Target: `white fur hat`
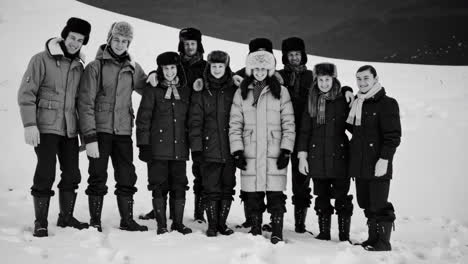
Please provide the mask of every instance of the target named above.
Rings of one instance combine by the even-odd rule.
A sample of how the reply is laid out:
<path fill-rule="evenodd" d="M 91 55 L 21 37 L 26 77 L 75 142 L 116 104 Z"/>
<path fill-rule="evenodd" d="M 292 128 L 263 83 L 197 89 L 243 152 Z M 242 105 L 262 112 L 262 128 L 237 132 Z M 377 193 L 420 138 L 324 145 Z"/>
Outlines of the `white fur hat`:
<path fill-rule="evenodd" d="M 276 61 L 274 56 L 272 53 L 265 51 L 256 51 L 249 54 L 248 55 L 246 61 L 246 67 L 245 72 L 248 76 L 252 75 L 254 67 L 255 68 L 264 68 L 268 70 L 268 74 L 270 77 L 274 75 L 276 68 Z"/>

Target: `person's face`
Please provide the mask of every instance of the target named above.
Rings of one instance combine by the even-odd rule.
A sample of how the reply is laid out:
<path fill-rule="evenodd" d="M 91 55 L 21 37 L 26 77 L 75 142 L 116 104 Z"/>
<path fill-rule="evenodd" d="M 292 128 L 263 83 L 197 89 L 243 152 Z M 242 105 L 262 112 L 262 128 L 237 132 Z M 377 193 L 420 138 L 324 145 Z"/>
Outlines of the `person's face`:
<path fill-rule="evenodd" d="M 295 66 L 299 66 L 301 62 L 302 58 L 302 55 L 300 51 L 291 51 L 287 53 L 288 61 L 291 65 Z"/>
<path fill-rule="evenodd" d="M 81 48 L 83 44 L 85 37 L 84 35 L 74 32 L 69 32 L 69 33 L 65 40 L 64 39 L 64 43 L 68 53 L 73 54 L 77 53 Z"/>
<path fill-rule="evenodd" d="M 318 87 L 321 92 L 326 93 L 332 88 L 333 84 L 333 79 L 331 76 L 327 75 L 322 75 L 317 77 L 317 83 Z"/>
<path fill-rule="evenodd" d="M 364 71 L 356 73 L 356 78 L 358 87 L 361 93 L 366 93 L 376 84 L 378 80 L 377 75 L 375 78 L 373 75 L 370 71 L 371 70 L 368 70 Z"/>
<path fill-rule="evenodd" d="M 217 79 L 219 79 L 224 76 L 226 69 L 226 67 L 224 63 L 211 63 L 210 66 L 210 71 L 213 76 Z"/>
<path fill-rule="evenodd" d="M 177 75 L 177 66 L 175 65 L 165 65 L 161 67 L 163 68 L 162 69 L 164 77 L 167 81 L 172 81 Z"/>
<path fill-rule="evenodd" d="M 254 78 L 258 81 L 262 81 L 266 78 L 268 74 L 268 70 L 265 68 L 254 68 L 253 70 L 253 74 Z"/>
<path fill-rule="evenodd" d="M 129 39 L 119 35 L 115 35 L 117 36 L 113 36 L 111 40 L 111 47 L 114 53 L 119 56 L 125 53 L 127 50 L 129 46 L 130 41 Z"/>
<path fill-rule="evenodd" d="M 197 50 L 197 41 L 193 40 L 185 40 L 184 43 L 184 49 L 185 55 L 190 56 L 192 56 L 196 54 Z"/>

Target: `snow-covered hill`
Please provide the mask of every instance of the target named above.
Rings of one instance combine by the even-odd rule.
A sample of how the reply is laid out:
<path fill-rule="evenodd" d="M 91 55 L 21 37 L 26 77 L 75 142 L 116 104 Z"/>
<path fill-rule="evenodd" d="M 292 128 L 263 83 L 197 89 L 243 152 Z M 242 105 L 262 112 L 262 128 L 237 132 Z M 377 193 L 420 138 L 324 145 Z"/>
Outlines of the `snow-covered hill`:
<path fill-rule="evenodd" d="M 357 263 L 468 263 L 468 197 L 465 193 L 468 186 L 466 173 L 468 141 L 466 136 L 468 129 L 468 67 L 446 67 L 375 63 L 382 83 L 390 95 L 400 102 L 403 131 L 402 143 L 395 156 L 394 173 L 390 197 L 397 210 L 396 230 L 392 235 L 394 251 L 390 253 L 369 253 L 356 246 L 337 242 L 336 222 L 333 218 L 333 242 L 316 241 L 309 235 L 300 235 L 293 232 L 293 208 L 288 199 L 288 211 L 285 221 L 286 244 L 272 246 L 266 238 L 247 235 L 247 230 L 239 230 L 231 237 L 207 238 L 204 234 L 207 226 L 191 222 L 193 203 L 191 192 L 188 196 L 185 221 L 194 230 L 194 234 L 184 236 L 174 233 L 156 237 L 154 221 L 145 221 L 151 231 L 143 233 L 129 233 L 118 230 L 119 218 L 114 195 L 110 194 L 105 198 L 103 214 L 104 233 L 99 233 L 94 230 L 79 231 L 57 228 L 58 202 L 54 196 L 49 214 L 50 238 L 36 239 L 31 234 L 34 217 L 30 188 L 35 165 L 35 156 L 32 148 L 25 144 L 16 98 L 21 77 L 31 56 L 44 48 L 45 41 L 50 37 L 59 35 L 67 19 L 72 16 L 84 18 L 93 25 L 90 42 L 82 49 L 90 61 L 94 56 L 98 45 L 104 41 L 112 21 L 127 20 L 135 26 L 135 36 L 129 50 L 147 72 L 155 68 L 155 57 L 162 52 L 176 49 L 179 30 L 102 10 L 69 0 L 1 0 L 0 5 L 0 44 L 2 55 L 0 82 L 0 251 L 3 263 L 155 263 L 159 262 L 170 263 L 200 262 L 209 263 Z M 235 70 L 242 67 L 248 50 L 247 45 L 225 41 L 204 36 L 203 41 L 206 50 L 222 49 L 231 54 L 231 67 Z M 354 75 L 357 68 L 367 62 L 332 60 L 323 57 L 309 56 L 309 69 L 314 63 L 329 61 L 337 64 L 339 78 L 343 84 L 355 86 Z M 136 160 L 139 191 L 136 196 L 135 215 L 150 209 L 151 194 L 146 190 L 146 165 Z M 80 157 L 80 165 L 83 179 L 75 212 L 78 219 L 89 221 L 87 198 L 83 193 L 87 177 L 87 160 L 83 152 Z M 351 237 L 355 240 L 365 239 L 367 230 L 363 215 L 355 202 L 355 213 L 352 220 Z M 243 221 L 242 206 L 237 198 L 227 223 L 233 226 Z M 310 209 L 307 224 L 313 232 L 317 232 L 316 215 Z M 132 100 L 137 107 L 141 98 L 136 94 Z M 114 182 L 111 176 L 108 185 L 112 188 Z M 275 51 L 275 55 L 280 58 L 280 51 Z"/>

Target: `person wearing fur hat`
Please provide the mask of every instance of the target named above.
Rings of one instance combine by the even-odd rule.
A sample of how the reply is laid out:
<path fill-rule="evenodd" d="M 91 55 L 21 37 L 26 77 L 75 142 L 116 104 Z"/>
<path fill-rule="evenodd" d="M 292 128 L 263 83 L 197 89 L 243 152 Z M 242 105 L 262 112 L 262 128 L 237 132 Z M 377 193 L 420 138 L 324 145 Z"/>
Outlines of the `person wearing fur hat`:
<path fill-rule="evenodd" d="M 90 216 L 90 225 L 101 231 L 101 214 L 104 196 L 108 190 L 106 185 L 108 164 L 110 157 L 114 168 L 114 176 L 116 183 L 115 193 L 121 218 L 120 229 L 130 231 L 147 231 L 147 227 L 138 224 L 133 218 L 133 196 L 137 189 L 135 185 L 137 177 L 133 163 L 133 142 L 131 137 L 134 118 L 132 103 L 133 90 L 141 94 L 145 85 L 146 75 L 140 65 L 134 61 L 127 51 L 133 38 L 133 28 L 129 23 L 122 21 L 113 23 L 107 37 L 107 43 L 99 47 L 96 59 L 87 65 L 80 83 L 78 106 L 80 125 L 86 145 L 86 151 L 89 161 L 89 170 L 88 187 L 85 193 L 88 195 Z"/>
<path fill-rule="evenodd" d="M 318 216 L 320 234 L 315 238 L 323 240 L 330 240 L 331 216 L 335 210 L 338 217 L 339 241 L 349 241 L 350 222 L 353 210 L 352 195 L 348 195 L 350 184 L 350 179 L 347 168 L 348 160 L 349 141 L 345 132 L 347 127 L 346 120 L 349 110 L 347 103 L 341 91 L 342 87 L 337 77 L 336 65 L 329 63 L 321 63 L 314 66 L 315 80 L 307 99 L 306 109 L 303 113 L 301 125 L 299 129 L 297 147 L 299 160 L 298 170 L 307 180 L 311 177 L 314 184 L 314 193 L 317 197 L 315 201 L 315 210 Z M 331 206 L 330 201 L 333 197 L 335 201 L 335 207 Z"/>
<path fill-rule="evenodd" d="M 195 80 L 203 77 L 203 73 L 207 63 L 203 58 L 204 50 L 202 43 L 202 33 L 196 28 L 189 27 L 181 29 L 179 33 L 179 38 L 178 51 L 180 55 L 187 82 L 188 87 L 192 87 Z M 193 191 L 195 196 L 194 203 L 194 221 L 201 223 L 206 221 L 204 215 L 204 205 L 202 197 L 202 179 L 200 171 L 200 165 L 197 161 L 193 161 L 192 166 L 192 173 L 194 177 L 193 186 Z M 159 77 L 158 77 L 156 72 L 151 72 L 148 78 L 148 82 L 152 84 L 153 87 L 157 86 Z M 148 213 L 140 216 L 140 219 L 154 219 L 154 211 Z M 172 218 L 173 199 L 170 196 L 170 217 Z"/>
<path fill-rule="evenodd" d="M 254 38 L 249 43 L 249 54 L 253 52 L 260 51 L 265 51 L 273 54 L 273 45 L 271 41 L 267 38 Z M 248 216 L 247 211 L 247 206 L 245 202 L 244 195 L 245 197 L 244 193 L 241 189 L 240 196 L 241 199 L 244 203 L 244 214 L 246 219 L 244 223 L 236 226 L 238 228 L 247 228 L 251 227 L 251 222 Z M 247 77 L 246 72 L 246 68 L 244 67 L 237 71 L 233 76 L 233 80 L 236 86 L 240 86 L 243 80 Z M 282 85 L 283 83 L 280 75 L 275 72 L 275 76 Z M 271 230 L 270 226 L 266 225 L 264 230 Z"/>
<path fill-rule="evenodd" d="M 294 108 L 297 131 L 300 131 L 302 118 L 301 117 L 307 103 L 308 92 L 314 80 L 313 72 L 307 69 L 307 55 L 305 49 L 305 43 L 301 38 L 295 37 L 286 38 L 282 43 L 282 61 L 285 67 L 279 73 L 284 81 L 284 85 L 288 88 Z M 310 207 L 312 197 L 309 185 L 310 178 L 298 172 L 299 165 L 299 161 L 297 157 L 297 145 L 298 141 L 296 141 L 295 152 L 291 155 L 292 171 L 292 184 L 293 194 L 292 201 L 294 205 L 295 231 L 299 233 L 307 232 L 305 225 L 308 207 Z M 346 96 L 348 101 L 352 103 L 353 97 L 352 88 L 346 87 L 341 92 Z"/>
<path fill-rule="evenodd" d="M 164 52 L 157 57 L 157 75 L 159 80 L 156 88 L 149 85 L 144 91 L 137 115 L 137 145 L 140 150 L 139 158 L 148 164 L 148 188 L 152 193 L 152 200 L 157 226 L 157 234 L 168 233 L 166 221 L 166 210 L 167 196 L 170 190 L 174 203 L 172 229 L 184 234 L 192 233 L 191 229 L 183 225 L 183 219 L 188 183 L 186 172 L 186 162 L 189 156 L 189 149 L 187 119 L 188 115 L 191 90 L 188 86 L 179 55 L 174 52 Z"/>
<path fill-rule="evenodd" d="M 282 192 L 286 190 L 287 174 L 287 166 L 289 162 L 290 155 L 294 148 L 295 136 L 295 129 L 294 112 L 289 93 L 286 88 L 282 86 L 274 76 L 276 63 L 272 53 L 265 51 L 257 51 L 249 54 L 246 60 L 246 77 L 241 84 L 240 88 L 235 93 L 230 115 L 229 130 L 230 149 L 235 161 L 236 166 L 241 170 L 241 189 L 244 193 L 244 200 L 247 205 L 247 212 L 252 224 L 250 232 L 254 235 L 260 235 L 262 231 L 261 222 L 263 212 L 266 207 L 271 215 L 272 227 L 271 242 L 275 244 L 283 240 L 282 230 L 283 226 L 283 217 L 286 210 L 285 203 L 286 195 Z M 265 195 L 267 199 L 266 206 L 264 201 Z"/>
<path fill-rule="evenodd" d="M 48 236 L 48 215 L 50 199 L 55 193 L 52 189 L 56 172 L 56 156 L 59 161 L 61 170 L 60 181 L 58 185 L 60 210 L 57 225 L 61 227 L 73 227 L 79 229 L 87 228 L 88 224 L 77 221 L 73 215 L 77 195 L 75 191 L 81 181 L 81 177 L 79 169 L 79 153 L 78 128 L 75 102 L 80 80 L 83 73 L 84 56 L 80 52 L 82 46 L 87 44 L 92 26 L 86 21 L 79 18 L 72 17 L 67 22 L 61 33 L 61 38 L 50 38 L 45 45 L 45 50 L 32 57 L 24 74 L 18 92 L 18 100 L 24 131 L 25 142 L 29 145 L 33 146 L 38 159 L 31 189 L 34 203 L 35 218 L 33 236 L 40 237 Z"/>
<path fill-rule="evenodd" d="M 208 224 L 207 236 L 216 236 L 218 232 L 224 235 L 229 235 L 234 232 L 225 224 L 229 213 L 235 192 L 235 167 L 229 146 L 229 116 L 234 94 L 237 88 L 233 82 L 231 70 L 229 66 L 229 55 L 223 51 L 213 51 L 207 56 L 208 62 L 202 78 L 195 81 L 194 86 L 195 91 L 192 96 L 190 115 L 189 129 L 192 158 L 201 164 L 201 170 L 203 189 L 203 198 L 206 202 L 206 209 Z"/>
<path fill-rule="evenodd" d="M 395 211 L 392 203 L 388 201 L 389 190 L 393 172 L 393 159 L 397 148 L 401 141 L 401 126 L 398 103 L 395 99 L 386 95 L 386 91 L 381 85 L 375 68 L 368 64 L 357 69 L 356 78 L 359 91 L 349 113 L 347 121 L 352 126 L 353 136 L 350 143 L 350 153 L 349 170 L 350 176 L 356 179 L 356 192 L 358 204 L 364 211 L 367 221 L 369 238 L 361 244 L 368 251 L 391 251 L 390 239 L 391 231 L 395 218 Z"/>

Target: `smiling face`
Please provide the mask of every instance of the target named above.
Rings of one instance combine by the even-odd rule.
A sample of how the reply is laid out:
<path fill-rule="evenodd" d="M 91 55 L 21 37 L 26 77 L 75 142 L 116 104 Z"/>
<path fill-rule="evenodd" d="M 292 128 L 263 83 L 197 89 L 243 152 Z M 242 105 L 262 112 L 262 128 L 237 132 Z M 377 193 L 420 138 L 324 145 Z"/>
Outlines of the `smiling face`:
<path fill-rule="evenodd" d="M 210 66 L 210 71 L 211 75 L 217 79 L 219 79 L 224 76 L 226 69 L 226 67 L 224 63 L 211 63 Z"/>
<path fill-rule="evenodd" d="M 163 73 L 164 77 L 167 81 L 172 81 L 177 75 L 177 66 L 173 64 L 174 65 L 163 65 L 162 68 Z"/>
<path fill-rule="evenodd" d="M 377 76 L 374 77 L 370 70 L 364 70 L 366 71 L 358 72 L 356 74 L 356 78 L 358 87 L 361 93 L 365 94 L 366 93 L 378 82 L 378 80 Z"/>
<path fill-rule="evenodd" d="M 184 49 L 185 55 L 189 56 L 190 57 L 196 54 L 197 50 L 197 41 L 195 40 L 185 40 L 184 43 Z"/>
<path fill-rule="evenodd" d="M 67 37 L 64 41 L 64 43 L 68 53 L 72 54 L 76 54 L 81 48 L 83 44 L 85 36 L 81 34 L 74 32 L 69 32 L 68 36 Z"/>
<path fill-rule="evenodd" d="M 302 58 L 302 55 L 300 51 L 291 51 L 287 53 L 288 61 L 292 66 L 299 66 L 301 62 Z"/>
<path fill-rule="evenodd" d="M 112 37 L 111 44 L 112 51 L 117 55 L 119 56 L 125 53 L 128 49 L 130 42 L 130 40 L 129 39 L 119 35 L 117 35 Z"/>
<path fill-rule="evenodd" d="M 317 83 L 318 87 L 321 92 L 326 93 L 332 88 L 333 84 L 333 79 L 331 76 L 327 75 L 322 75 L 317 77 Z"/>
<path fill-rule="evenodd" d="M 266 78 L 268 74 L 268 70 L 265 68 L 253 68 L 253 74 L 254 78 L 258 81 L 262 81 Z"/>

